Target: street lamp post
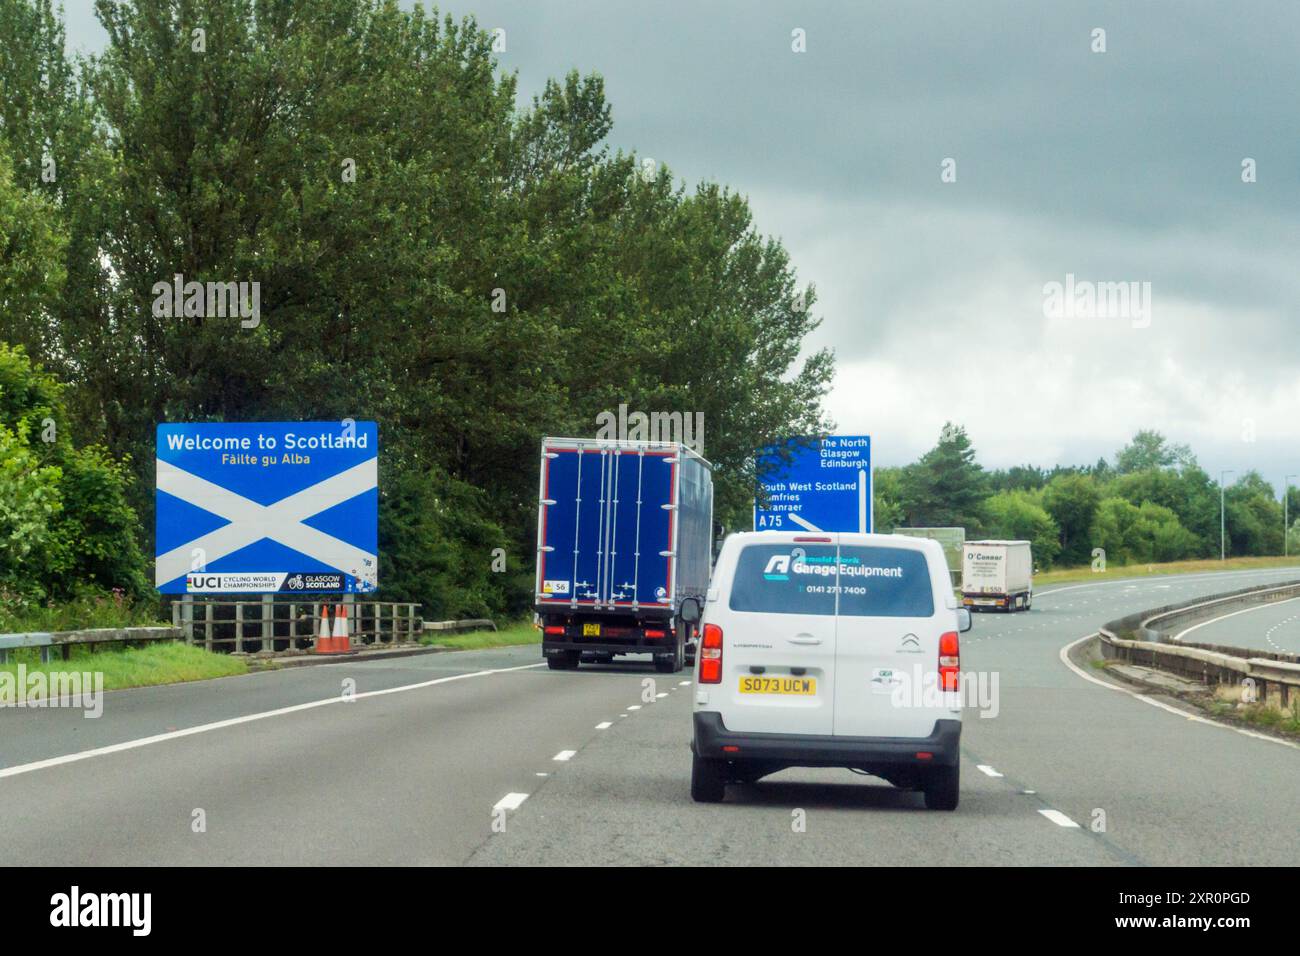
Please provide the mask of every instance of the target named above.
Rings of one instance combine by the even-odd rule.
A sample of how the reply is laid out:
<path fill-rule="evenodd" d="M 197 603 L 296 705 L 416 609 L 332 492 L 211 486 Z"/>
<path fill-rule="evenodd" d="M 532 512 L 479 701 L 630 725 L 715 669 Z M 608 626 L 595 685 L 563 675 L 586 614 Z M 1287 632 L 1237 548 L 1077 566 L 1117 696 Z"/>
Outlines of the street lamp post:
<path fill-rule="evenodd" d="M 1289 517 L 1289 492 L 1291 479 L 1295 478 L 1300 476 L 1296 475 L 1286 475 L 1284 478 L 1284 557 L 1288 555 Z"/>
<path fill-rule="evenodd" d="M 1232 470 L 1228 470 L 1221 472 L 1220 482 L 1221 502 L 1221 561 L 1225 560 L 1226 556 L 1226 533 L 1224 483 L 1227 476 L 1236 472 Z"/>

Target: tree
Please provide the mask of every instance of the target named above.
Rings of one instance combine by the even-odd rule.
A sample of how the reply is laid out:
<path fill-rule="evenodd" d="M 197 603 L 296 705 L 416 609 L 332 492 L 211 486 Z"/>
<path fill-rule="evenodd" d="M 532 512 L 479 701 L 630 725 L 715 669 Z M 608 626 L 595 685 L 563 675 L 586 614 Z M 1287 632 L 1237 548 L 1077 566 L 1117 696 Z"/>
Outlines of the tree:
<path fill-rule="evenodd" d="M 1064 473 L 1056 476 L 1048 483 L 1043 494 L 1043 505 L 1056 524 L 1059 531 L 1060 563 L 1067 565 L 1081 565 L 1090 562 L 1092 545 L 1089 536 L 1101 498 L 1101 492 L 1097 482 L 1089 476 L 1075 473 Z"/>
<path fill-rule="evenodd" d="M 988 534 L 996 538 L 1031 541 L 1035 563 L 1045 569 L 1051 567 L 1061 549 L 1058 537 L 1060 531 L 1057 524 L 1042 505 L 1042 494 L 1023 490 L 1000 491 L 984 502 L 984 524 Z"/>
<path fill-rule="evenodd" d="M 159 0 L 97 3 L 108 47 L 85 64 L 81 84 L 63 55 L 61 28 L 43 0 L 0 0 L 0 68 L 0 88 L 19 94 L 0 105 L 5 135 L 22 149 L 22 180 L 11 222 L 50 222 L 67 241 L 34 260 L 65 265 L 58 296 L 42 294 L 35 324 L 0 315 L 0 335 L 25 342 L 69 386 L 63 400 L 83 445 L 101 439 L 133 472 L 130 502 L 150 525 L 154 426 L 161 421 L 375 419 L 382 426 L 381 560 L 384 597 L 425 601 L 435 608 L 519 608 L 532 586 L 516 574 L 482 576 L 498 546 L 515 569 L 532 562 L 538 441 L 545 434 L 594 434 L 597 415 L 626 403 L 634 409 L 704 416 L 704 453 L 715 464 L 716 514 L 734 527 L 747 517 L 754 484 L 754 446 L 830 429 L 820 407 L 834 367 L 831 352 L 803 347 L 817 324 L 814 289 L 800 287 L 784 247 L 760 232 L 743 195 L 716 183 L 689 187 L 604 145 L 613 123 L 600 76 L 572 74 L 547 83 L 529 105 L 516 107 L 516 80 L 494 61 L 491 36 L 474 24 L 384 0 L 205 0 L 196 7 Z M 184 282 L 256 282 L 257 321 L 169 311 L 166 288 L 178 274 Z M 70 157 L 56 183 L 29 187 L 34 145 L 49 141 Z"/>
<path fill-rule="evenodd" d="M 1180 523 L 1196 536 L 1198 543 L 1194 553 L 1201 556 L 1218 554 L 1219 516 L 1218 490 L 1210 476 L 1196 464 L 1187 464 L 1180 471 L 1169 468 L 1150 468 L 1121 475 L 1114 480 L 1109 487 L 1110 493 L 1124 498 L 1137 507 L 1149 502 L 1169 508 L 1177 515 Z"/>
<path fill-rule="evenodd" d="M 998 470 L 989 473 L 987 487 L 990 492 L 1009 490 L 1036 490 L 1042 488 L 1049 478 L 1043 468 L 1031 465 L 1018 465 L 1005 470 Z"/>
<path fill-rule="evenodd" d="M 963 427 L 947 422 L 943 427 L 937 444 L 918 461 L 905 469 L 901 485 L 908 523 L 915 527 L 978 527 L 979 506 L 985 494 L 985 475 L 982 468 L 975 460 L 975 452 Z"/>
<path fill-rule="evenodd" d="M 1176 561 L 1190 556 L 1197 544 L 1196 537 L 1180 525 L 1174 512 L 1163 506 L 1148 502 L 1139 507 L 1122 498 L 1112 497 L 1100 501 L 1091 537 L 1104 551 L 1108 562 L 1121 565 L 1132 563 Z"/>
<path fill-rule="evenodd" d="M 1119 451 L 1116 456 L 1115 469 L 1120 475 L 1149 469 L 1194 464 L 1195 459 L 1187 445 L 1179 444 L 1170 444 L 1162 434 L 1153 430 L 1141 430 L 1135 434 L 1131 442 Z"/>
<path fill-rule="evenodd" d="M 904 526 L 904 516 L 905 512 L 902 500 L 903 469 L 895 467 L 882 467 L 875 469 L 872 481 L 874 526 L 882 533 L 890 533 L 896 528 Z"/>
<path fill-rule="evenodd" d="M 86 586 L 102 590 L 116 587 L 138 596 L 147 592 L 143 555 L 137 545 L 138 518 L 127 502 L 128 475 L 125 465 L 95 445 L 75 449 L 70 440 L 61 386 L 41 368 L 33 365 L 23 350 L 0 343 L 0 544 L 0 585 L 36 597 L 69 595 Z"/>
<path fill-rule="evenodd" d="M 1257 472 L 1252 470 L 1245 473 L 1225 491 L 1225 520 L 1229 555 L 1273 555 L 1282 553 L 1283 510 L 1280 502 L 1276 500 L 1274 488 Z"/>

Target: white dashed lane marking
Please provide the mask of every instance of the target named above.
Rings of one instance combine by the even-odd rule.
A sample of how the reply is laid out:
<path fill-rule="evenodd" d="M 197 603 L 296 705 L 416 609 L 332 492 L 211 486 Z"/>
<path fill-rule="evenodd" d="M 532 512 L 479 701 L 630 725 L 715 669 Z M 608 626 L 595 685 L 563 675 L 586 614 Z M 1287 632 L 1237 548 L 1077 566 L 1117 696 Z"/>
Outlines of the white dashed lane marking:
<path fill-rule="evenodd" d="M 1057 810 L 1053 809 L 1039 809 L 1038 812 L 1046 818 L 1061 827 L 1066 828 L 1079 828 L 1079 825 L 1064 814 Z"/>
<path fill-rule="evenodd" d="M 572 759 L 576 755 L 576 751 L 572 750 L 562 750 L 553 757 L 553 760 L 559 762 L 566 762 Z"/>
<path fill-rule="evenodd" d="M 529 794 L 525 793 L 512 792 L 507 794 L 493 806 L 493 810 L 516 810 L 528 798 Z"/>
<path fill-rule="evenodd" d="M 988 765 L 977 765 L 977 769 L 990 777 L 997 778 L 1003 777 L 1004 775 Z"/>
<path fill-rule="evenodd" d="M 600 730 L 604 730 L 609 728 L 612 726 L 612 722 L 608 721 L 604 721 L 596 725 L 595 729 Z"/>

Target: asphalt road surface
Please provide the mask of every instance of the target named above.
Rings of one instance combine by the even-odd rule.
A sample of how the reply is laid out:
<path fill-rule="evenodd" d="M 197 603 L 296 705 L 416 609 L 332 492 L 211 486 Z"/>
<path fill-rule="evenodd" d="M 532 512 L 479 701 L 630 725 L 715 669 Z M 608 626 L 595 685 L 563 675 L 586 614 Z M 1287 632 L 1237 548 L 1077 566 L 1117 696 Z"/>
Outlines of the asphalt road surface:
<path fill-rule="evenodd" d="M 433 654 L 380 662 L 343 662 L 194 684 L 109 693 L 99 720 L 68 709 L 0 711 L 0 865 L 445 864 L 1293 864 L 1300 852 L 1300 749 L 1217 726 L 1107 686 L 1085 666 L 1078 672 L 1062 662 L 1061 649 L 1121 614 L 1251 584 L 1295 579 L 1294 568 L 1063 586 L 1039 592 L 1028 614 L 976 614 L 974 630 L 963 636 L 963 667 L 999 679 L 995 706 L 967 710 L 963 735 L 962 802 L 955 814 L 925 811 L 920 796 L 844 770 L 789 770 L 730 792 L 722 805 L 696 805 L 688 797 L 691 675 L 656 675 L 646 661 L 554 673 L 539 664 L 538 648 Z"/>
<path fill-rule="evenodd" d="M 1259 649 L 1264 651 L 1295 654 L 1300 653 L 1300 597 L 1288 600 L 1232 612 L 1194 626 L 1180 633 L 1180 640 L 1191 643 L 1207 643 Z"/>

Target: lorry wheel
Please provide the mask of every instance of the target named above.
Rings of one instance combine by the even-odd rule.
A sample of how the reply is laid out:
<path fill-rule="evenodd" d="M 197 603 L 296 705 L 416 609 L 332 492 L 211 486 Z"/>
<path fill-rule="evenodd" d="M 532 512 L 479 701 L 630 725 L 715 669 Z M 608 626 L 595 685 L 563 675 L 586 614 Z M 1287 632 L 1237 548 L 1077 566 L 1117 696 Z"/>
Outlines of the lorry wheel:
<path fill-rule="evenodd" d="M 679 631 L 677 643 L 671 656 L 655 657 L 654 662 L 656 671 L 663 673 L 678 673 L 684 668 L 685 651 L 681 633 Z"/>
<path fill-rule="evenodd" d="M 580 658 L 579 652 L 564 652 L 566 653 L 552 656 L 547 658 L 548 668 L 554 670 L 563 670 L 578 669 Z"/>
<path fill-rule="evenodd" d="M 692 798 L 697 802 L 715 803 L 722 801 L 725 795 L 725 785 L 722 761 L 702 758 L 693 753 L 690 790 Z"/>
<path fill-rule="evenodd" d="M 959 767 L 954 765 L 949 767 L 943 766 L 931 769 L 924 784 L 924 796 L 926 807 L 932 810 L 952 811 L 957 808 L 959 801 Z"/>

